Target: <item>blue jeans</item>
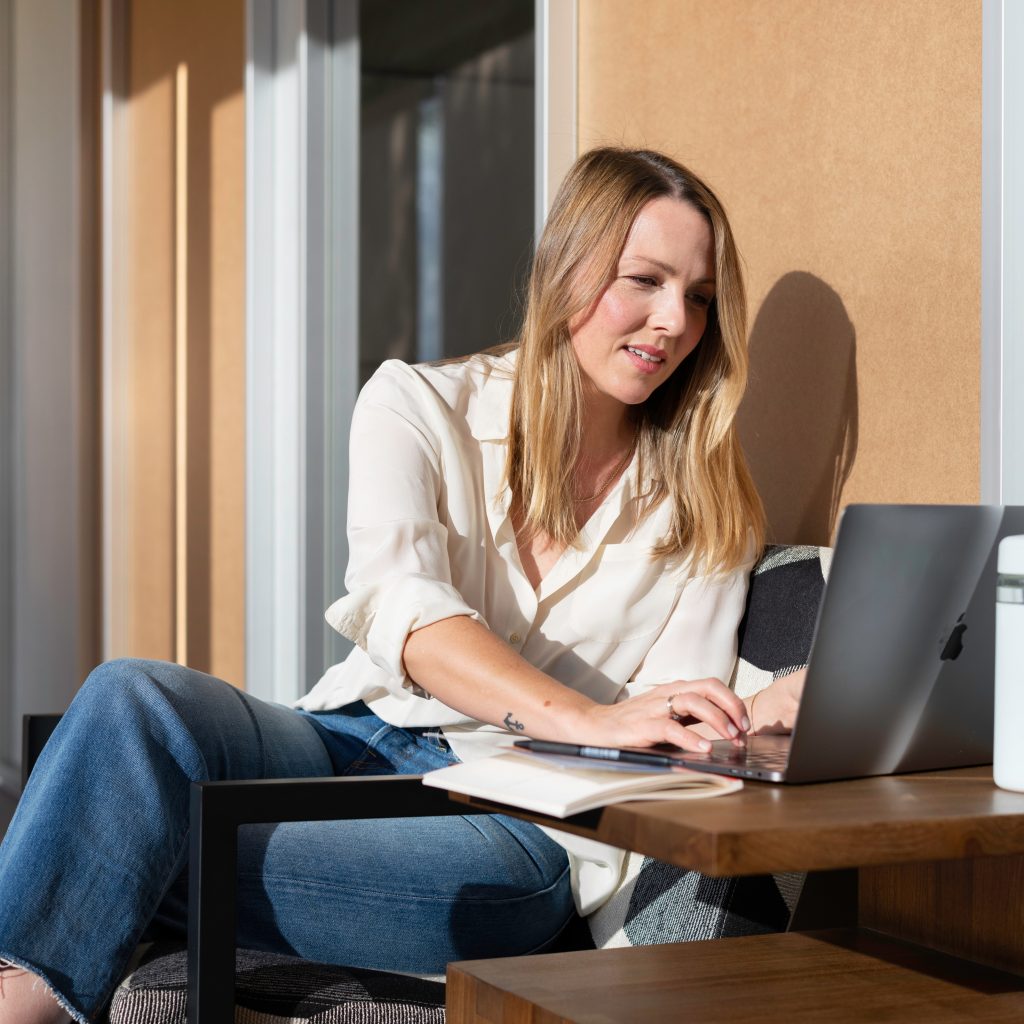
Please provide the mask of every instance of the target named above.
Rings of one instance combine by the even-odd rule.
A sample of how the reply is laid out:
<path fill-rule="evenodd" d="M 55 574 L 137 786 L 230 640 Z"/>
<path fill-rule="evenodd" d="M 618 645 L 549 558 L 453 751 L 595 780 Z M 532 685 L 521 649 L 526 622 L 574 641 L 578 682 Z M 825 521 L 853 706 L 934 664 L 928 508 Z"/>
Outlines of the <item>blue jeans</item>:
<path fill-rule="evenodd" d="M 200 780 L 421 773 L 456 761 L 446 744 L 421 729 L 392 728 L 359 703 L 335 712 L 312 714 L 260 701 L 210 676 L 167 663 L 121 660 L 98 667 L 85 682 L 39 760 L 0 850 L 0 955 L 41 974 L 76 1019 L 84 1022 L 104 1005 L 145 929 L 153 919 L 183 931 L 190 782 Z M 573 915 L 566 853 L 535 826 L 501 815 L 246 826 L 239 832 L 239 944 L 327 962 L 422 973 L 440 973 L 449 960 L 512 955 L 541 950 Z"/>

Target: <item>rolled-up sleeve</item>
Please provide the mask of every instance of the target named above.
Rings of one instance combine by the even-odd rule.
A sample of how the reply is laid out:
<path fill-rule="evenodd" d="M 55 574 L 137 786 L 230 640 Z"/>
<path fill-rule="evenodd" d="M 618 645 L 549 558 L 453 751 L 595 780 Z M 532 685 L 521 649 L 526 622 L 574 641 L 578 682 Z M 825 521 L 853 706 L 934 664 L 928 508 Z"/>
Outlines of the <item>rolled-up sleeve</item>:
<path fill-rule="evenodd" d="M 417 393 L 417 383 L 404 378 L 408 368 L 393 369 L 386 365 L 363 389 L 352 420 L 348 517 L 349 562 L 345 581 L 348 594 L 327 608 L 326 619 L 331 626 L 363 649 L 372 661 L 394 681 L 396 693 L 406 688 L 418 696 L 428 695 L 407 676 L 401 656 L 409 633 L 445 618 L 464 615 L 484 622 L 453 585 L 447 545 L 448 531 L 438 512 L 443 485 L 441 440 L 433 424 L 428 395 Z"/>

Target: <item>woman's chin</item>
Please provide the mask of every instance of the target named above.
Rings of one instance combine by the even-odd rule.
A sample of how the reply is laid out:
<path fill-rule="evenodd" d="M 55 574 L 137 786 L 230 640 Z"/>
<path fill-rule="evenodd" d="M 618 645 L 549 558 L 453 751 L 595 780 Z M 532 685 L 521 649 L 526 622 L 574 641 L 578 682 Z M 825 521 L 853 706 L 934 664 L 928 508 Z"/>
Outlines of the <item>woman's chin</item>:
<path fill-rule="evenodd" d="M 591 388 L 587 389 L 592 397 L 602 396 L 605 400 L 611 400 L 623 406 L 635 406 L 646 402 L 665 378 L 662 374 L 652 376 L 646 375 L 640 378 L 619 376 L 602 382 L 591 382 Z"/>
<path fill-rule="evenodd" d="M 646 402 L 661 381 L 647 379 L 617 389 L 614 397 L 623 404 L 629 406 L 635 406 Z"/>

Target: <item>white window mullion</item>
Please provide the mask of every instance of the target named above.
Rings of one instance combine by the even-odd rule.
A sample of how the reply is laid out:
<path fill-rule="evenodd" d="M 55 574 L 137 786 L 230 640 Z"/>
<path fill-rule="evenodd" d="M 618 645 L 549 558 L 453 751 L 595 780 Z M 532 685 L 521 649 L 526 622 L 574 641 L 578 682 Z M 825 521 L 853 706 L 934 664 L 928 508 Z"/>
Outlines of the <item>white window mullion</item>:
<path fill-rule="evenodd" d="M 352 65 L 351 33 L 339 38 L 338 29 L 355 29 L 356 0 L 307 0 L 291 4 L 248 0 L 247 117 L 247 689 L 259 696 L 286 702 L 299 697 L 322 671 L 334 649 L 321 615 L 328 600 L 340 595 L 337 545 L 326 524 L 337 527 L 337 492 L 345 467 L 336 463 L 335 433 L 342 420 L 346 437 L 357 363 L 353 237 L 337 235 L 337 138 L 358 143 L 359 104 L 358 45 Z M 342 203 L 355 207 L 357 179 L 347 176 Z"/>
<path fill-rule="evenodd" d="M 289 677 L 299 671 L 295 646 L 296 601 L 300 599 L 295 552 L 299 529 L 296 513 L 296 475 L 300 452 L 296 415 L 301 312 L 299 301 L 298 230 L 299 160 L 297 127 L 299 70 L 295 42 L 300 35 L 303 5 L 254 0 L 247 4 L 246 129 L 247 266 L 246 271 L 247 333 L 246 634 L 246 678 L 249 691 L 269 699 L 287 699 Z"/>
<path fill-rule="evenodd" d="M 577 71 L 578 31 L 577 0 L 535 0 L 535 45 L 536 51 L 535 74 L 535 232 L 538 239 L 557 188 L 577 155 Z"/>
<path fill-rule="evenodd" d="M 104 660 L 111 658 L 128 631 L 124 617 L 131 601 L 125 592 L 128 539 L 119 527 L 128 522 L 126 490 L 127 447 L 131 442 L 131 344 L 127 344 L 124 324 L 131 288 L 125 238 L 129 223 L 125 162 L 127 150 L 128 106 L 126 102 L 127 24 L 126 0 L 104 0 L 101 9 L 102 69 L 101 130 L 101 279 L 102 475 L 101 535 L 102 615 L 101 651 Z"/>
<path fill-rule="evenodd" d="M 328 179 L 329 209 L 329 255 L 325 307 L 328 311 L 328 343 L 324 384 L 329 395 L 326 438 L 323 452 L 325 471 L 324 534 L 325 598 L 330 601 L 343 595 L 348 553 L 346 529 L 349 461 L 348 439 L 351 417 L 359 386 L 359 326 L 358 305 L 359 283 L 359 180 L 361 56 L 359 41 L 358 0 L 332 0 L 332 53 L 328 76 L 328 120 L 331 126 L 327 158 L 331 170 Z M 341 660 L 351 648 L 351 643 L 329 629 L 322 646 L 324 665 Z"/>
<path fill-rule="evenodd" d="M 982 131 L 982 179 L 981 354 L 980 495 L 983 502 L 1001 504 L 1003 490 L 1002 455 L 1002 301 L 1003 261 L 1002 257 L 1003 91 L 1002 47 L 1003 41 L 1003 0 L 986 0 L 983 6 Z"/>
<path fill-rule="evenodd" d="M 265 2 L 246 3 L 246 34 L 247 56 L 245 74 L 246 127 L 246 602 L 246 680 L 249 691 L 266 696 L 273 692 L 274 615 L 273 610 L 274 507 L 273 502 L 273 355 L 275 210 L 266 208 L 274 193 L 274 86 L 275 30 L 272 4 Z M 265 460 L 262 467 L 257 464 L 257 454 Z"/>
<path fill-rule="evenodd" d="M 1003 89 L 1002 116 L 1003 142 L 1002 194 L 1002 227 L 1003 259 L 1001 281 L 1002 303 L 1002 451 L 1003 503 L 1024 504 L 1024 403 L 1020 400 L 1024 391 L 1024 290 L 1020 287 L 1024 277 L 1024 195 L 1019 184 L 1024 180 L 1024 62 L 1020 59 L 1024 49 L 1024 5 L 1014 0 L 1004 2 L 1002 59 Z"/>
<path fill-rule="evenodd" d="M 304 609 L 296 627 L 296 640 L 302 670 L 299 678 L 303 684 L 296 694 L 304 692 L 322 670 L 324 588 L 324 462 L 325 410 L 330 397 L 324 393 L 324 362 L 328 342 L 325 297 L 330 243 L 327 221 L 328 207 L 325 184 L 331 172 L 325 147 L 331 129 L 325 115 L 328 105 L 326 76 L 330 61 L 330 6 L 321 0 L 307 5 L 305 30 L 299 44 L 301 55 L 301 118 L 299 122 L 302 184 L 299 217 L 301 232 L 299 259 L 301 270 L 300 300 L 306 341 L 300 379 L 301 403 L 297 411 L 299 428 L 302 433 L 303 474 L 298 486 L 304 542 L 296 557 L 303 577 Z"/>
<path fill-rule="evenodd" d="M 305 183 L 303 58 L 302 41 L 305 25 L 305 3 L 274 4 L 277 49 L 273 81 L 272 203 L 274 228 L 270 254 L 275 268 L 266 300 L 273 302 L 273 315 L 267 322 L 273 331 L 265 341 L 273 367 L 271 404 L 273 484 L 269 495 L 274 514 L 272 610 L 273 657 L 267 663 L 272 669 L 271 690 L 259 695 L 287 701 L 305 668 L 299 636 L 306 598 L 301 572 L 306 530 L 301 514 L 305 456 L 305 434 L 302 417 L 304 347 L 306 343 L 303 284 L 303 222 Z M 261 464 L 266 453 L 256 453 L 256 462 Z M 254 678 L 247 684 L 256 693 Z"/>
<path fill-rule="evenodd" d="M 1024 196 L 1017 184 L 1024 178 L 1024 63 L 1012 57 L 1024 51 L 1024 4 L 1002 0 L 985 0 L 983 5 L 982 110 L 982 268 L 981 501 L 989 503 L 1024 504 L 1024 404 L 1020 400 L 1024 384 L 1024 296 L 1018 284 L 1024 277 Z"/>

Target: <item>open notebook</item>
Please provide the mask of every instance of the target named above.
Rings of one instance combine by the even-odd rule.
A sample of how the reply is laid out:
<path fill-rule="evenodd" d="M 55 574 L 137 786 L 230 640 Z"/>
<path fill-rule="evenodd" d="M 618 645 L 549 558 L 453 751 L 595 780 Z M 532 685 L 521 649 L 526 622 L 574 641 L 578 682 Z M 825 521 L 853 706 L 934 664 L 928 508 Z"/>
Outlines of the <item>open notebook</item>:
<path fill-rule="evenodd" d="M 424 784 L 561 818 L 606 805 L 629 800 L 675 799 L 695 799 L 719 796 L 742 788 L 740 780 L 678 768 L 643 770 L 596 761 L 512 751 L 458 764 L 427 773 L 423 778 Z"/>

